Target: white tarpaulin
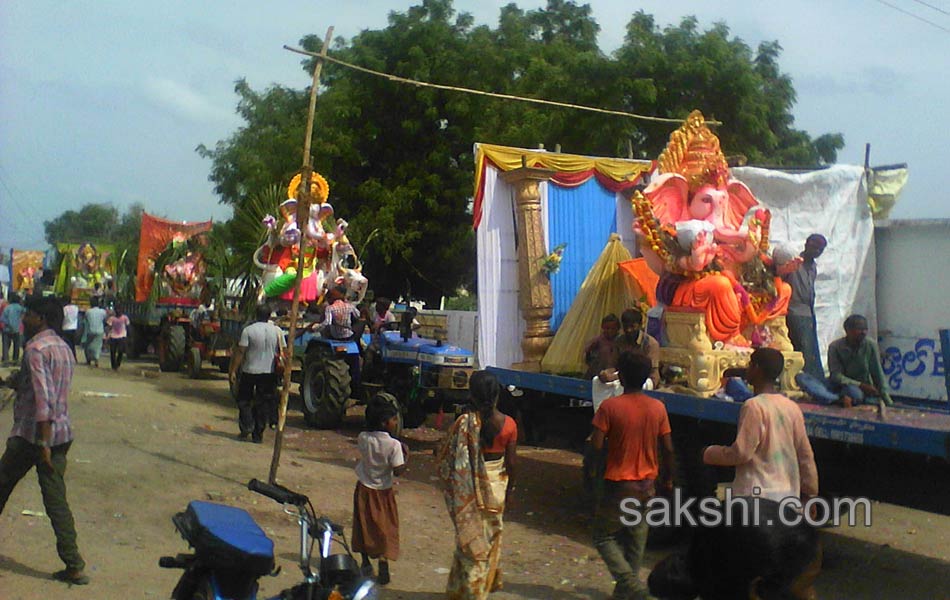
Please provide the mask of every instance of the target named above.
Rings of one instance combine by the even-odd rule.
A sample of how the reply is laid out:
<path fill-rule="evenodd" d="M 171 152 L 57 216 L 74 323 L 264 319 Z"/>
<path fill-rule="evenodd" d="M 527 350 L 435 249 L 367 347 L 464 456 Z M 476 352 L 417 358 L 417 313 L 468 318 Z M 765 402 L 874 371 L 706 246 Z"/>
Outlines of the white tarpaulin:
<path fill-rule="evenodd" d="M 876 324 L 874 228 L 865 185 L 864 169 L 858 166 L 836 165 L 822 170 L 799 174 L 749 167 L 732 169 L 733 175 L 747 184 L 760 202 L 772 211 L 770 242 L 774 248 L 778 244 L 788 245 L 798 252 L 803 249 L 805 239 L 812 233 L 823 234 L 828 240 L 828 246 L 818 261 L 818 277 L 816 283 L 816 313 L 820 346 L 825 368 L 828 343 L 843 335 L 843 321 L 849 314 L 858 313 L 866 316 L 872 329 L 868 337 L 876 339 Z"/>
<path fill-rule="evenodd" d="M 829 342 L 843 334 L 842 325 L 844 318 L 853 312 L 864 314 L 873 328 L 876 322 L 873 228 L 862 168 L 854 166 L 833 166 L 827 169 L 801 174 L 789 174 L 777 171 L 747 167 L 733 169 L 734 176 L 748 184 L 761 203 L 772 210 L 771 240 L 773 244 L 788 244 L 800 251 L 808 234 L 822 233 L 830 243 L 819 261 L 816 288 L 816 306 L 820 344 L 824 356 Z M 499 177 L 496 169 L 488 164 L 485 173 L 482 220 L 476 232 L 478 257 L 479 365 L 507 368 L 523 359 L 520 344 L 525 326 L 518 307 L 518 272 L 514 222 L 514 188 Z M 630 205 L 618 195 L 615 210 L 616 228 L 627 246 L 632 240 L 631 225 L 633 219 Z M 548 183 L 541 183 L 543 226 L 548 227 Z M 549 245 L 558 241 L 545 239 Z"/>

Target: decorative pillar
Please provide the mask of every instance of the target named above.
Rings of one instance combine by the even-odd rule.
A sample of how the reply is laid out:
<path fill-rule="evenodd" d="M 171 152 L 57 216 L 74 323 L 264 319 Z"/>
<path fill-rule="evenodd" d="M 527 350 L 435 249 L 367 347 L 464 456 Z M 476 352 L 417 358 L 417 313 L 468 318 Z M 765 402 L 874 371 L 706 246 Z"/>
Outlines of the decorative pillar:
<path fill-rule="evenodd" d="M 519 307 L 527 328 L 521 343 L 523 351 L 523 362 L 513 365 L 517 370 L 539 373 L 542 359 L 552 340 L 553 334 L 549 326 L 553 308 L 553 298 L 550 281 L 542 269 L 542 261 L 547 254 L 541 212 L 540 182 L 548 180 L 555 174 L 553 170 L 524 166 L 501 174 L 504 180 L 515 187 L 515 191 L 519 284 Z"/>

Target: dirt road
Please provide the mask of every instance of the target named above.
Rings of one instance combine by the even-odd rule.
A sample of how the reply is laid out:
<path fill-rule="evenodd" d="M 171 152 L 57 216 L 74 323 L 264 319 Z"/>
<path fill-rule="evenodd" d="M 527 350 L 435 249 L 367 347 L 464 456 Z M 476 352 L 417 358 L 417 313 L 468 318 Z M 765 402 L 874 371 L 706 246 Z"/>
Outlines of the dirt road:
<path fill-rule="evenodd" d="M 235 441 L 236 410 L 230 401 L 224 376 L 207 370 L 203 380 L 193 381 L 177 374 L 158 374 L 152 362 L 126 363 L 119 374 L 78 366 L 70 401 L 76 440 L 70 452 L 67 485 L 92 585 L 69 588 L 49 578 L 60 567 L 48 518 L 23 514 L 44 512 L 35 475 L 28 475 L 14 492 L 0 518 L 0 596 L 3 600 L 78 598 L 99 599 L 168 598 L 179 573 L 157 567 L 158 557 L 188 550 L 169 520 L 193 498 L 227 503 L 247 509 L 275 541 L 281 575 L 262 580 L 262 598 L 297 582 L 295 522 L 274 503 L 245 489 L 249 478 L 267 479 L 274 435 L 268 431 L 263 445 Z M 548 448 L 522 447 L 521 482 L 508 514 L 504 548 L 505 590 L 492 598 L 606 599 L 613 585 L 589 541 L 587 512 L 580 492 L 580 458 L 576 453 Z M 950 518 L 884 504 L 875 504 L 873 528 L 829 530 L 824 537 L 826 564 L 818 583 L 821 598 L 950 599 Z M 411 467 L 398 487 L 403 557 L 393 565 L 393 581 L 381 597 L 420 600 L 441 599 L 452 550 L 452 530 L 434 476 L 432 451 L 440 435 L 435 429 L 410 431 Z M 299 412 L 290 411 L 279 478 L 284 485 L 308 494 L 319 511 L 349 527 L 358 426 L 354 417 L 341 432 L 306 430 Z M 5 438 L 13 418 L 10 406 L 0 413 L 0 434 Z M 670 550 L 656 548 L 648 553 L 650 566 Z"/>

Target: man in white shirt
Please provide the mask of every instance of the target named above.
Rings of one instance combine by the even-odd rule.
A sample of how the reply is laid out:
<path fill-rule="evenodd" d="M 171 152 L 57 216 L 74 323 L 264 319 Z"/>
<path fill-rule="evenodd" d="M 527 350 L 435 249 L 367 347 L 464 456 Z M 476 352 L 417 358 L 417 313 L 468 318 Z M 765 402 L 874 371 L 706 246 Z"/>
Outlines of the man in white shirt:
<path fill-rule="evenodd" d="M 69 296 L 63 299 L 64 304 L 63 309 L 64 314 L 62 339 L 64 339 L 72 351 L 74 358 L 76 358 L 76 352 L 75 348 L 77 331 L 79 322 L 79 307 L 73 303 Z"/>
<path fill-rule="evenodd" d="M 94 297 L 90 299 L 91 307 L 85 314 L 85 343 L 84 350 L 87 364 L 98 368 L 102 349 L 105 330 L 104 324 L 107 317 L 107 312 L 99 306 L 100 302 L 100 298 Z"/>
<path fill-rule="evenodd" d="M 246 440 L 250 436 L 253 442 L 262 443 L 263 432 L 273 411 L 277 380 L 275 367 L 285 345 L 283 330 L 269 322 L 271 312 L 269 306 L 263 305 L 256 309 L 256 322 L 244 328 L 237 347 L 232 355 L 229 374 L 232 382 L 240 375 L 237 398 L 239 413 L 239 440 Z"/>

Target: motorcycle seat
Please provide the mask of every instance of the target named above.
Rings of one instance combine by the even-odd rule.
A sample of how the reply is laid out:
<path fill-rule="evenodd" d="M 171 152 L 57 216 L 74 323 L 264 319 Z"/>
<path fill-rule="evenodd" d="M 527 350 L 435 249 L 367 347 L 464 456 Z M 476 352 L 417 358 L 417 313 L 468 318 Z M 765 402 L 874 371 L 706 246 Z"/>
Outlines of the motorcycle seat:
<path fill-rule="evenodd" d="M 173 521 L 183 538 L 195 549 L 201 560 L 210 566 L 251 572 L 256 575 L 261 576 L 271 572 L 274 566 L 274 543 L 245 510 L 225 505 L 201 501 L 191 501 L 184 512 L 176 514 Z"/>

